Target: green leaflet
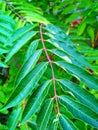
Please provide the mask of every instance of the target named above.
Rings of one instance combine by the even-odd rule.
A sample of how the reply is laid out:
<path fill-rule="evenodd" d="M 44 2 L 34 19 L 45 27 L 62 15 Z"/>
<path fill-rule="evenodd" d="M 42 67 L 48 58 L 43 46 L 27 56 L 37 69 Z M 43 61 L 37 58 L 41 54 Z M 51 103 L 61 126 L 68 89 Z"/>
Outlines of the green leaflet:
<path fill-rule="evenodd" d="M 96 56 L 96 53 L 91 52 L 93 53 L 92 56 L 88 56 L 86 59 L 91 62 L 95 61 L 93 60 L 98 60 L 98 56 Z M 98 52 L 97 53 L 98 55 Z"/>
<path fill-rule="evenodd" d="M 97 114 L 89 108 L 86 106 L 72 99 L 67 96 L 60 96 L 59 99 L 60 103 L 64 106 L 67 107 L 68 110 L 73 114 L 75 118 L 80 119 L 95 127 L 96 128 L 98 128 L 98 114 Z"/>
<path fill-rule="evenodd" d="M 73 93 L 76 98 L 81 102 L 92 109 L 97 113 L 98 113 L 98 100 L 91 94 L 80 86 L 75 84 L 74 83 L 70 81 L 65 79 L 62 79 L 57 81 L 61 84 L 61 86 L 65 92 L 66 90 L 66 89 Z"/>
<path fill-rule="evenodd" d="M 36 25 L 32 24 L 29 24 L 25 25 L 25 26 L 18 29 L 17 29 L 9 39 L 7 43 L 9 46 L 10 44 L 13 45 L 13 43 L 17 42 L 17 41 L 25 35 L 30 31 L 37 25 L 35 24 Z"/>
<path fill-rule="evenodd" d="M 19 13 L 21 10 L 27 12 L 29 11 L 31 14 L 31 11 L 34 12 L 41 14 L 43 13 L 39 10 L 39 8 L 32 5 L 33 4 L 29 4 L 29 3 L 24 1 L 24 6 L 23 7 L 23 2 L 21 1 L 17 2 L 19 3 L 15 2 L 11 3 L 14 5 L 15 5 L 15 9 L 18 10 L 20 10 Z M 33 11 L 32 9 L 33 7 Z"/>
<path fill-rule="evenodd" d="M 32 31 L 27 33 L 19 39 L 16 43 L 17 44 L 14 44 L 12 48 L 9 52 L 6 58 L 5 62 L 7 62 L 11 59 L 14 54 L 18 52 L 20 48 L 26 44 L 34 35 L 36 35 L 37 32 L 36 31 Z"/>
<path fill-rule="evenodd" d="M 14 29 L 12 28 L 14 27 L 10 25 L 12 24 L 0 21 L 0 25 L 1 27 L 6 29 L 12 32 Z M 15 26 L 15 25 L 14 24 L 14 26 Z"/>
<path fill-rule="evenodd" d="M 4 45 L 0 45 L 0 55 L 8 52 L 8 49 L 4 47 L 2 46 Z"/>
<path fill-rule="evenodd" d="M 36 91 L 33 95 L 32 93 L 32 95 L 28 101 L 25 108 L 23 112 L 22 119 L 22 123 L 23 123 L 29 119 L 36 111 L 38 111 L 42 104 L 45 98 L 48 93 L 49 89 L 49 85 L 51 81 L 51 80 L 47 81 L 42 85 L 44 86 L 42 86 L 37 90 Z"/>
<path fill-rule="evenodd" d="M 76 5 L 73 5 L 73 4 L 65 8 L 65 10 L 63 10 L 62 14 L 64 15 L 69 13 L 75 9 L 76 7 Z"/>
<path fill-rule="evenodd" d="M 77 66 L 79 66 L 84 69 L 84 66 L 83 65 L 78 62 L 80 61 L 75 60 L 77 59 L 68 54 L 60 50 L 54 49 L 50 49 L 52 50 L 48 50 L 53 53 L 64 60 L 65 61 L 69 63 L 71 63 Z"/>
<path fill-rule="evenodd" d="M 53 99 L 49 99 L 43 106 L 40 111 L 37 117 L 37 120 L 38 130 L 46 130 L 47 125 L 49 121 L 50 116 L 52 112 L 53 106 Z"/>
<path fill-rule="evenodd" d="M 68 118 L 63 115 L 60 115 L 59 118 L 60 123 L 63 129 L 64 130 L 78 130 L 75 126 Z"/>
<path fill-rule="evenodd" d="M 79 15 L 79 13 L 77 12 L 72 13 L 66 20 L 66 23 L 72 22 L 73 20 L 78 19 Z"/>
<path fill-rule="evenodd" d="M 82 35 L 82 34 L 84 31 L 86 27 L 86 23 L 84 22 L 80 24 L 78 28 L 78 32 L 77 30 L 78 35 Z"/>
<path fill-rule="evenodd" d="M 17 76 L 15 83 L 15 87 L 19 84 L 22 79 L 28 74 L 31 69 L 33 69 L 39 58 L 41 54 L 42 50 L 37 50 L 34 54 L 29 57 L 27 61 L 23 64 Z"/>
<path fill-rule="evenodd" d="M 47 126 L 47 129 L 45 130 L 57 130 L 59 122 L 59 120 L 58 116 L 54 116 L 56 117 L 53 117 L 53 120 L 52 118 Z"/>
<path fill-rule="evenodd" d="M 25 62 L 29 57 L 30 59 L 30 57 L 36 50 L 38 46 L 39 40 L 33 40 L 35 41 L 31 42 L 30 46 L 29 46 L 27 51 L 26 53 L 25 60 L 24 58 Z"/>
<path fill-rule="evenodd" d="M 56 61 L 58 62 L 53 62 L 56 64 L 66 71 L 67 70 L 73 74 L 79 77 L 81 80 L 82 81 L 87 84 L 90 89 L 93 89 L 98 90 L 98 80 L 95 76 L 91 75 L 86 71 L 77 66 L 74 65 L 66 62 L 60 61 Z"/>
<path fill-rule="evenodd" d="M 15 23 L 16 24 L 14 20 L 10 17 L 6 15 L 2 14 L 0 14 L 0 23 L 3 22 L 9 24 L 13 27 L 15 27 Z"/>
<path fill-rule="evenodd" d="M 0 40 L 1 44 L 5 44 L 7 40 L 7 38 L 1 34 L 0 36 Z"/>
<path fill-rule="evenodd" d="M 92 44 L 94 42 L 95 34 L 95 32 L 93 31 L 95 31 L 93 27 L 89 26 L 87 29 L 87 32 L 90 38 L 91 38 Z"/>
<path fill-rule="evenodd" d="M 1 5 L 0 10 L 6 11 L 5 10 L 6 5 L 3 1 L 2 3 L 2 0 L 0 0 L 0 7 Z"/>
<path fill-rule="evenodd" d="M 21 115 L 22 111 L 21 107 L 17 106 L 12 112 L 10 116 L 7 124 L 8 126 L 8 130 L 15 130 Z"/>
<path fill-rule="evenodd" d="M 0 26 L 0 31 L 1 35 L 5 36 L 7 38 L 11 36 L 12 31 L 9 30 L 5 28 L 1 27 Z"/>
<path fill-rule="evenodd" d="M 36 122 L 35 122 L 31 120 L 27 122 L 28 126 L 33 130 L 37 130 L 37 126 Z"/>
<path fill-rule="evenodd" d="M 32 70 L 27 74 L 23 80 L 22 79 L 19 85 L 18 85 L 12 94 L 7 102 L 5 107 L 2 109 L 1 110 L 1 111 L 11 107 L 14 106 L 16 106 L 18 104 L 25 98 L 31 93 L 29 92 L 33 92 L 32 91 L 35 87 L 37 83 L 40 79 L 44 73 L 47 67 L 48 63 L 47 62 L 43 62 L 38 65 L 37 66 L 34 70 Z"/>

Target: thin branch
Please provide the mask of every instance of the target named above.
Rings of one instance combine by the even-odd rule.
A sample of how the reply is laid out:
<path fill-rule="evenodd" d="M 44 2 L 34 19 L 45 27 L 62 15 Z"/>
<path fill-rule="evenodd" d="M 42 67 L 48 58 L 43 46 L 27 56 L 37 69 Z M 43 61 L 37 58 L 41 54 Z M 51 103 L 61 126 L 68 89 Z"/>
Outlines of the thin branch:
<path fill-rule="evenodd" d="M 40 26 L 40 34 L 42 43 L 43 49 L 46 55 L 46 57 L 49 62 L 51 68 L 52 74 L 52 78 L 54 89 L 54 97 L 56 101 L 57 112 L 59 116 L 60 113 L 58 101 L 58 96 L 56 90 L 56 79 L 54 73 L 54 71 L 51 58 L 50 58 L 46 48 L 45 45 L 43 36 L 42 27 L 42 23 Z"/>

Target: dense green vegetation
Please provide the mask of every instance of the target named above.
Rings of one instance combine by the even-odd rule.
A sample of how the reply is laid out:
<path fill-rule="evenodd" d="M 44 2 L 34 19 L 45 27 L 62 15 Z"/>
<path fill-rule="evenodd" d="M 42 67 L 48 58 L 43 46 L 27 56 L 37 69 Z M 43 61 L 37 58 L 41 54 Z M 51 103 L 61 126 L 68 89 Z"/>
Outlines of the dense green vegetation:
<path fill-rule="evenodd" d="M 0 130 L 98 130 L 98 0 L 57 0 L 53 1 L 47 0 L 21 0 L 0 0 Z"/>

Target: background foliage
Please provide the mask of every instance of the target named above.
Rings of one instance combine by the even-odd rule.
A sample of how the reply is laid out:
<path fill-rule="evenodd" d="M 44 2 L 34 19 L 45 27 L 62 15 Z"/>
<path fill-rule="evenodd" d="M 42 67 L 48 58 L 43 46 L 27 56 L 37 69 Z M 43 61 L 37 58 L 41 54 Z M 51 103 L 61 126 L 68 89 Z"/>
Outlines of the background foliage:
<path fill-rule="evenodd" d="M 21 0 L 23 1 L 16 0 L 10 1 L 12 0 L 4 1 L 0 0 L 0 109 L 0 129 L 3 130 L 60 130 L 97 130 L 98 128 L 98 66 L 97 68 L 98 60 L 98 49 L 97 51 L 98 43 L 98 4 L 97 0 L 87 0 L 89 1 L 81 0 L 59 0 L 51 1 L 47 0 L 36 1 L 38 0 L 31 1 Z"/>

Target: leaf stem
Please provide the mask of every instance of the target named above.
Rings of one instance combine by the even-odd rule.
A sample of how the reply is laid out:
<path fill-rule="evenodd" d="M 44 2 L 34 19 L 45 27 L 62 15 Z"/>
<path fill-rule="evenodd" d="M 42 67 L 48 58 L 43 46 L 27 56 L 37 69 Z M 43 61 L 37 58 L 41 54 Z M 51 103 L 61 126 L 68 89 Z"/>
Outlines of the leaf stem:
<path fill-rule="evenodd" d="M 5 1 L 6 0 L 3 0 L 11 11 L 18 17 L 23 21 L 27 22 L 26 18 L 25 20 L 24 17 L 22 16 L 18 13 L 17 13 L 10 3 Z"/>
<path fill-rule="evenodd" d="M 44 51 L 47 59 L 49 62 L 51 68 L 52 74 L 52 78 L 54 89 L 54 97 L 56 101 L 57 113 L 59 116 L 60 112 L 58 101 L 58 96 L 56 90 L 56 79 L 54 73 L 53 65 L 51 64 L 53 64 L 51 58 L 50 58 L 46 48 L 45 45 L 43 36 L 42 27 L 42 23 L 40 26 L 40 35 L 43 48 Z"/>

